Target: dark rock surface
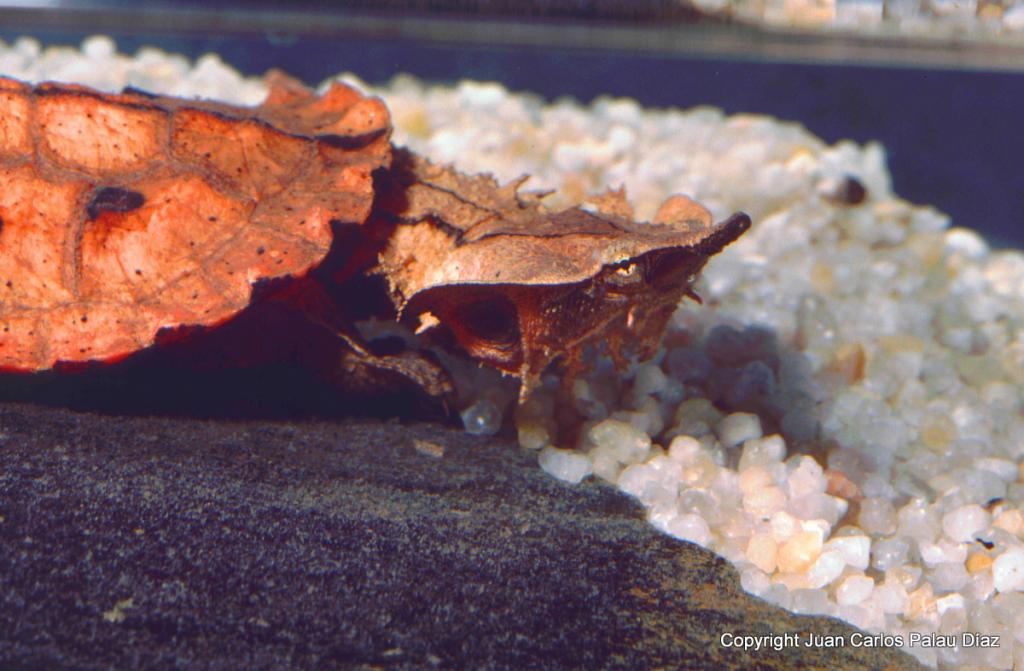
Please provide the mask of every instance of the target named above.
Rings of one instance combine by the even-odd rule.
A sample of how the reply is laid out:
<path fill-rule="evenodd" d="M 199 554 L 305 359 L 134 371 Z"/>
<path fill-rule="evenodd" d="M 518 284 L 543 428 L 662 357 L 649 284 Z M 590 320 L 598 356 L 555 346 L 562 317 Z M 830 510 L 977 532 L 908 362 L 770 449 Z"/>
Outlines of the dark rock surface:
<path fill-rule="evenodd" d="M 23 405 L 1 405 L 0 410 L 0 669 L 188 668 L 192 669 L 459 668 L 858 668 L 919 668 L 906 655 L 890 649 L 798 647 L 742 652 L 720 646 L 721 634 L 851 634 L 854 630 L 834 620 L 793 616 L 741 593 L 734 569 L 708 552 L 656 533 L 629 499 L 595 482 L 569 487 L 540 472 L 534 457 L 506 441 L 481 439 L 430 424 L 405 425 L 365 421 L 292 423 L 226 422 L 98 416 Z"/>

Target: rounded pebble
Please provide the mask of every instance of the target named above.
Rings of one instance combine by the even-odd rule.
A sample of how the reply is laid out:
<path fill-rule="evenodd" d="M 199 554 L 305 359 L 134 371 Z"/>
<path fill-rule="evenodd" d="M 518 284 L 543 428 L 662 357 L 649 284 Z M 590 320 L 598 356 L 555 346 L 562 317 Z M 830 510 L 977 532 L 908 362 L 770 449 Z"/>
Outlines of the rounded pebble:
<path fill-rule="evenodd" d="M 839 605 L 855 605 L 861 603 L 870 597 L 874 589 L 874 580 L 870 577 L 858 574 L 849 576 L 843 580 L 836 590 L 836 600 Z"/>
<path fill-rule="evenodd" d="M 948 513 L 943 517 L 942 525 L 945 535 L 952 540 L 960 542 L 972 542 L 976 535 L 986 529 L 990 522 L 990 514 L 979 505 L 972 504 L 960 507 Z"/>
<path fill-rule="evenodd" d="M 538 462 L 542 469 L 554 477 L 570 483 L 577 484 L 593 472 L 592 463 L 586 456 L 573 450 L 560 449 L 548 446 L 542 449 L 538 454 Z"/>
<path fill-rule="evenodd" d="M 666 531 L 671 535 L 677 538 L 695 543 L 702 546 L 708 545 L 711 538 L 711 532 L 709 527 L 703 518 L 695 514 L 684 514 L 671 519 L 666 525 Z"/>
<path fill-rule="evenodd" d="M 502 419 L 502 413 L 495 403 L 483 398 L 462 411 L 461 416 L 466 432 L 476 435 L 495 435 L 501 427 Z"/>
<path fill-rule="evenodd" d="M 727 448 L 736 446 L 746 441 L 761 438 L 763 434 L 760 420 L 756 415 L 748 413 L 733 413 L 723 418 L 716 427 L 716 432 L 722 444 Z"/>
<path fill-rule="evenodd" d="M 992 572 L 995 589 L 1002 593 L 1009 592 L 1015 592 L 1024 590 L 1024 548 L 1014 547 L 1009 549 L 996 558 L 992 566 Z"/>
<path fill-rule="evenodd" d="M 821 552 L 822 546 L 822 540 L 819 534 L 808 531 L 802 531 L 795 534 L 780 547 L 778 554 L 778 569 L 784 573 L 801 573 L 807 570 L 817 559 Z"/>
<path fill-rule="evenodd" d="M 861 502 L 858 520 L 859 526 L 870 534 L 890 535 L 896 531 L 897 525 L 897 519 L 893 505 L 888 499 L 880 498 L 866 498 Z"/>

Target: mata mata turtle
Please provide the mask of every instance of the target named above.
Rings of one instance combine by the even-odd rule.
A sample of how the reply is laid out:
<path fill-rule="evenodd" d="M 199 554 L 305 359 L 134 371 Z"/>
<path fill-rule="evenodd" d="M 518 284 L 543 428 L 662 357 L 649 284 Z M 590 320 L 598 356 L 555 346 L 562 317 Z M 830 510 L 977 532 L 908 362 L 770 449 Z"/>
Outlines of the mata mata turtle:
<path fill-rule="evenodd" d="M 468 176 L 391 146 L 389 112 L 382 102 L 337 82 L 319 96 L 284 75 L 270 74 L 268 99 L 255 109 L 154 95 L 131 89 L 112 95 L 75 85 L 47 83 L 34 86 L 0 77 L 0 370 L 32 372 L 118 361 L 142 350 L 218 328 L 255 304 L 285 304 L 329 332 L 347 361 L 402 375 L 433 395 L 451 389 L 446 374 L 433 357 L 416 350 L 377 352 L 362 340 L 353 322 L 373 316 L 401 320 L 519 379 L 524 397 L 554 359 L 575 365 L 584 346 L 603 343 L 615 358 L 626 348 L 647 354 L 705 262 L 749 228 L 749 218 L 740 212 L 715 226 L 707 209 L 683 196 L 672 196 L 651 224 L 635 223 L 623 193 L 610 191 L 596 200 L 596 208 L 549 211 L 538 194 L 520 192 L 522 179 L 502 186 L 489 176 Z"/>

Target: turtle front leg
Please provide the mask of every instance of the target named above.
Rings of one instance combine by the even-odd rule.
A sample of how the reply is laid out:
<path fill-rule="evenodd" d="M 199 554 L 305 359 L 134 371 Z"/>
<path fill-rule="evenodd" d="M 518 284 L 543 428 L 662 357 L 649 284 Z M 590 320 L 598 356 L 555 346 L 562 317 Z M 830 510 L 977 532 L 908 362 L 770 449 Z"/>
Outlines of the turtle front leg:
<path fill-rule="evenodd" d="M 338 345 L 332 348 L 298 345 L 294 354 L 300 364 L 322 379 L 350 393 L 386 394 L 401 387 L 411 385 L 432 397 L 443 397 L 452 393 L 454 389 L 449 373 L 427 352 L 409 347 L 399 338 L 391 337 L 369 340 L 361 336 L 355 322 L 367 316 L 347 309 L 343 297 L 346 292 L 366 291 L 365 287 L 351 286 L 331 287 L 336 296 L 332 296 L 318 277 L 311 275 L 293 281 L 270 292 L 266 302 L 293 310 L 306 321 L 330 333 Z"/>

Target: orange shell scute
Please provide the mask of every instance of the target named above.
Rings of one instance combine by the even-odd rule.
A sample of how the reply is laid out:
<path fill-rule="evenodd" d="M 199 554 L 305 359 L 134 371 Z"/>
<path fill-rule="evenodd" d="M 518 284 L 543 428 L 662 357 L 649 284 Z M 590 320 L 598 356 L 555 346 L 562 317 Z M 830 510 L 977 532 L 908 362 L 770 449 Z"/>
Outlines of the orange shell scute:
<path fill-rule="evenodd" d="M 228 190 L 250 198 L 259 199 L 282 192 L 302 171 L 301 167 L 310 161 L 314 152 L 313 144 L 301 138 L 285 134 L 257 120 L 232 120 L 204 110 L 181 110 L 175 117 L 171 140 L 172 156 L 185 164 L 195 166 L 199 172 Z"/>
<path fill-rule="evenodd" d="M 166 135 L 167 117 L 162 111 L 114 103 L 76 92 L 60 93 L 52 90 L 44 96 L 37 96 L 35 114 L 39 129 L 41 149 L 58 167 L 80 172 L 98 179 L 108 179 L 112 176 L 145 170 L 161 158 L 161 146 Z"/>
<path fill-rule="evenodd" d="M 28 95 L 23 91 L 3 87 L 4 80 L 0 80 L 0 153 L 7 155 L 25 155 L 32 151 L 32 140 L 29 126 L 31 114 L 31 109 Z"/>

